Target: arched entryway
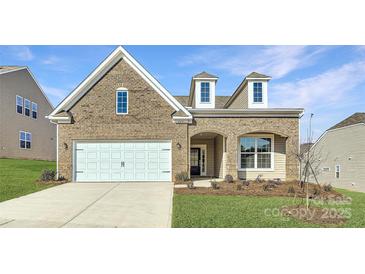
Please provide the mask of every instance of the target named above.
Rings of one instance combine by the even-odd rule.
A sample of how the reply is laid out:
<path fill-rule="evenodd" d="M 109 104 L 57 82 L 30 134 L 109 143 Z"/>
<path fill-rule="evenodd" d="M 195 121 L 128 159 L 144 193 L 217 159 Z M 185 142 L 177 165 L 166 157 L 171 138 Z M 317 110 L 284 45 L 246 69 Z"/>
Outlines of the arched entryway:
<path fill-rule="evenodd" d="M 190 138 L 190 157 L 189 164 L 190 176 L 193 178 L 199 177 L 218 178 L 223 178 L 225 175 L 225 164 L 226 142 L 226 138 L 221 134 L 216 132 L 212 132 L 201 132 L 194 135 Z"/>

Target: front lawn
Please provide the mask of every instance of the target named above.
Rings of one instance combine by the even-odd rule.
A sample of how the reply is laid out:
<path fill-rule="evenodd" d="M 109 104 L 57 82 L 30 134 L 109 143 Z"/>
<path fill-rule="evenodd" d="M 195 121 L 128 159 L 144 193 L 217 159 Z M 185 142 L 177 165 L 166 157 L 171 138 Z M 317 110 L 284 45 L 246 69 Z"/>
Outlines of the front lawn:
<path fill-rule="evenodd" d="M 266 227 L 322 227 L 319 225 L 313 224 L 288 217 L 284 217 L 280 215 L 280 209 L 284 206 L 289 206 L 302 203 L 302 199 L 296 199 L 285 197 L 268 197 L 246 196 L 227 196 L 205 195 L 200 195 L 174 194 L 172 227 L 251 227 L 255 228 Z M 365 193 L 346 191 L 348 190 L 336 190 L 344 195 L 352 198 L 352 202 L 348 204 L 326 206 L 326 207 L 346 209 L 352 215 L 345 224 L 339 227 L 365 227 Z"/>
<path fill-rule="evenodd" d="M 43 169 L 56 169 L 56 163 L 51 161 L 28 160 L 8 159 L 0 159 L 0 202 L 21 196 L 44 189 L 51 185 L 37 184 L 36 181 L 40 175 Z"/>

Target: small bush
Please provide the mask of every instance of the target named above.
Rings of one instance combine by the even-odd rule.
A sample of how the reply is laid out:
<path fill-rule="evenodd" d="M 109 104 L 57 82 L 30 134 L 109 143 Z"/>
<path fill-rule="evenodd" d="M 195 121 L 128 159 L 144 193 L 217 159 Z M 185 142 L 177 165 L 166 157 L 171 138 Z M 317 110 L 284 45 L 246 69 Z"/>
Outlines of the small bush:
<path fill-rule="evenodd" d="M 316 196 L 320 195 L 321 194 L 321 190 L 317 187 L 315 187 L 313 191 L 313 195 Z"/>
<path fill-rule="evenodd" d="M 51 181 L 55 180 L 56 176 L 56 172 L 55 170 L 51 170 L 45 169 L 47 170 L 43 170 L 41 175 L 40 180 L 45 182 L 47 181 Z"/>
<path fill-rule="evenodd" d="M 211 180 L 210 183 L 211 183 L 211 187 L 214 189 L 219 189 L 218 182 L 217 184 L 216 180 Z"/>
<path fill-rule="evenodd" d="M 294 194 L 295 192 L 295 190 L 293 186 L 290 186 L 288 189 L 288 193 Z"/>
<path fill-rule="evenodd" d="M 187 172 L 179 172 L 181 173 L 177 173 L 175 176 L 175 181 L 179 183 L 185 182 L 189 180 L 189 176 Z"/>
<path fill-rule="evenodd" d="M 238 183 L 236 186 L 237 191 L 239 191 L 243 190 L 243 185 L 244 184 Z"/>
<path fill-rule="evenodd" d="M 233 183 L 233 176 L 231 175 L 226 175 L 224 181 L 227 183 Z"/>
<path fill-rule="evenodd" d="M 66 180 L 64 176 L 60 175 L 59 175 L 57 180 L 60 181 L 65 181 Z"/>
<path fill-rule="evenodd" d="M 189 189 L 195 189 L 194 183 L 192 182 L 191 182 L 187 183 L 188 190 Z"/>
<path fill-rule="evenodd" d="M 332 185 L 330 184 L 325 184 L 323 187 L 324 191 L 329 192 L 332 190 Z"/>
<path fill-rule="evenodd" d="M 271 191 L 273 187 L 273 185 L 269 184 L 264 184 L 263 186 L 263 190 L 266 191 Z"/>

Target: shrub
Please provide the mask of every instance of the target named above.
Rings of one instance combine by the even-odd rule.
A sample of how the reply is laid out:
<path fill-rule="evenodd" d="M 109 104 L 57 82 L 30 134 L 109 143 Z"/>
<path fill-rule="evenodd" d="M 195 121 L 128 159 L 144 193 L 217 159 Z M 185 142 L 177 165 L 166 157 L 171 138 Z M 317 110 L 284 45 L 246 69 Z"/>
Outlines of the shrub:
<path fill-rule="evenodd" d="M 211 185 L 212 188 L 215 189 L 219 189 L 218 182 L 217 184 L 216 179 L 215 181 L 214 179 L 210 181 Z"/>
<path fill-rule="evenodd" d="M 66 180 L 64 176 L 60 175 L 59 175 L 57 180 L 60 181 L 65 181 Z"/>
<path fill-rule="evenodd" d="M 194 183 L 192 182 L 191 182 L 187 183 L 188 190 L 189 189 L 195 189 Z"/>
<path fill-rule="evenodd" d="M 323 187 L 324 191 L 329 192 L 332 190 L 332 185 L 330 184 L 325 184 Z"/>
<path fill-rule="evenodd" d="M 228 174 L 227 176 L 226 174 L 224 181 L 227 183 L 233 183 L 233 176 Z"/>
<path fill-rule="evenodd" d="M 313 195 L 316 196 L 320 195 L 321 194 L 321 190 L 317 187 L 315 187 L 313 191 Z"/>
<path fill-rule="evenodd" d="M 55 180 L 56 176 L 56 172 L 55 170 L 51 170 L 45 169 L 47 170 L 43 170 L 40 178 L 41 181 L 51 181 Z"/>
<path fill-rule="evenodd" d="M 294 194 L 295 192 L 295 190 L 293 186 L 290 186 L 288 189 L 288 193 Z"/>
<path fill-rule="evenodd" d="M 243 190 L 243 184 L 239 183 L 238 183 L 236 187 L 237 190 L 239 191 Z"/>
<path fill-rule="evenodd" d="M 187 172 L 179 172 L 181 173 L 177 173 L 175 176 L 175 181 L 179 183 L 188 181 L 189 180 L 189 176 Z"/>
<path fill-rule="evenodd" d="M 272 189 L 272 185 L 268 184 L 264 184 L 263 186 L 263 190 L 266 191 L 271 191 Z"/>

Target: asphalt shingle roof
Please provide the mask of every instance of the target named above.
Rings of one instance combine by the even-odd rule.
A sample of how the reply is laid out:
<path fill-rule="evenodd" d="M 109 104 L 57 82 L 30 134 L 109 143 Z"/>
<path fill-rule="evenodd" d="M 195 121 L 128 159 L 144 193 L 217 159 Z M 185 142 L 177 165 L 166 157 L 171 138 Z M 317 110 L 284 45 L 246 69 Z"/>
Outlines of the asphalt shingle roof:
<path fill-rule="evenodd" d="M 1 66 L 0 64 L 0 73 L 8 72 L 16 69 L 24 68 L 24 66 Z"/>
<path fill-rule="evenodd" d="M 365 123 L 365 112 L 357 112 L 335 125 L 328 129 L 330 130 L 339 128 L 356 124 L 361 123 Z"/>
<path fill-rule="evenodd" d="M 215 99 L 215 108 L 218 109 L 223 109 L 223 107 L 226 103 L 230 97 L 231 96 L 216 96 Z M 173 96 L 184 106 L 188 106 L 188 102 L 189 96 Z"/>
<path fill-rule="evenodd" d="M 245 77 L 248 78 L 271 78 L 271 77 L 266 75 L 255 72 L 251 72 L 250 74 Z"/>
<path fill-rule="evenodd" d="M 208 73 L 204 71 L 200 73 L 195 75 L 195 76 L 192 77 L 194 78 L 218 78 L 218 77 Z"/>

